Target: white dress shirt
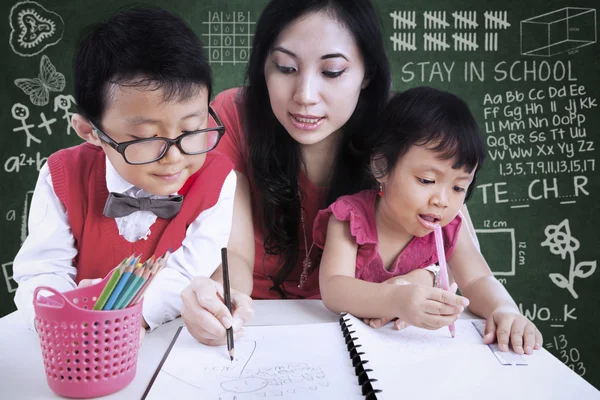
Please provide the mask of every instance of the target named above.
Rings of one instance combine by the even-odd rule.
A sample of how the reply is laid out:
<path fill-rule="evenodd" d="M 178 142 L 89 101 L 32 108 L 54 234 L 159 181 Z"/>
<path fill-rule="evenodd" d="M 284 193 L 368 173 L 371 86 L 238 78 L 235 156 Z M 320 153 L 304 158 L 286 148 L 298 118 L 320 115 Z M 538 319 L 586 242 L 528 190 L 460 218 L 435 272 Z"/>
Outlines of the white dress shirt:
<path fill-rule="evenodd" d="M 76 288 L 75 278 L 77 271 L 72 262 L 77 252 L 65 208 L 54 191 L 49 167 L 46 163 L 41 169 L 32 198 L 28 223 L 29 234 L 13 262 L 13 274 L 18 286 L 14 299 L 18 309 L 26 313 L 30 328 L 34 328 L 33 292 L 38 286 L 49 286 L 61 292 Z M 144 319 L 152 329 L 179 316 L 182 307 L 181 292 L 196 276 L 211 276 L 221 262 L 220 249 L 226 247 L 230 235 L 236 185 L 236 174 L 232 170 L 225 180 L 217 204 L 202 212 L 188 228 L 181 247 L 171 254 L 163 270 L 155 277 L 145 293 L 143 308 Z M 130 242 L 146 239 L 157 217 L 151 211 L 138 211 L 124 217 L 114 218 L 120 235 Z M 106 158 L 106 183 L 109 192 L 116 192 L 135 197 L 149 197 L 151 194 L 134 186 L 123 179 Z"/>

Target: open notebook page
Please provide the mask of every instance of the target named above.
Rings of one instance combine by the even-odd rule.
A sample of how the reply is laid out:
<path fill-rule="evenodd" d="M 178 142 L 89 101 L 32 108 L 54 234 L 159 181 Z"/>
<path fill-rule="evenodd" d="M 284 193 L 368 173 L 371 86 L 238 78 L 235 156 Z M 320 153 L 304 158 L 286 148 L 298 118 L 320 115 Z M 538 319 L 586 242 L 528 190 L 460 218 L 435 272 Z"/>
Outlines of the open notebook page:
<path fill-rule="evenodd" d="M 391 323 L 380 329 L 372 329 L 357 318 L 346 314 L 347 324 L 352 324 L 351 330 L 355 330 L 356 343 L 362 346 L 359 350 L 366 353 L 361 359 L 370 361 L 363 367 L 374 370 L 369 373 L 369 378 L 378 380 L 372 384 L 374 388 L 384 391 L 377 395 L 378 399 L 398 399 L 400 395 L 427 396 L 422 398 L 449 398 L 447 393 L 440 389 L 450 383 L 456 387 L 456 382 L 444 382 L 448 379 L 455 379 L 453 374 L 448 375 L 447 370 L 456 368 L 457 360 L 469 356 L 475 364 L 486 358 L 497 363 L 496 358 L 482 342 L 481 337 L 469 321 L 459 319 L 456 323 L 456 338 L 452 338 L 447 328 L 433 331 L 412 327 L 399 331 L 393 329 Z M 457 398 L 465 398 L 463 394 Z"/>
<path fill-rule="evenodd" d="M 235 361 L 231 362 L 225 346 L 210 347 L 199 343 L 183 328 L 146 399 L 169 399 L 238 400 L 268 398 L 301 400 L 308 399 L 363 399 L 338 322 L 305 325 L 244 327 L 245 337 L 235 341 Z"/>
<path fill-rule="evenodd" d="M 378 399 L 418 398 L 423 399 L 461 399 L 512 400 L 537 398 L 561 400 L 571 398 L 600 399 L 600 393 L 576 374 L 545 350 L 538 350 L 532 355 L 523 355 L 528 366 L 505 366 L 500 363 L 482 339 L 470 320 L 460 319 L 456 321 L 456 338 L 452 338 L 447 327 L 433 331 L 411 327 L 400 331 L 392 330 L 392 323 L 375 331 L 360 320 L 348 314 L 345 318 L 355 331 L 355 343 L 363 345 L 359 350 L 367 353 L 361 358 L 370 362 L 363 367 L 370 369 L 369 378 L 379 380 L 372 385 L 384 392 L 376 394 Z"/>

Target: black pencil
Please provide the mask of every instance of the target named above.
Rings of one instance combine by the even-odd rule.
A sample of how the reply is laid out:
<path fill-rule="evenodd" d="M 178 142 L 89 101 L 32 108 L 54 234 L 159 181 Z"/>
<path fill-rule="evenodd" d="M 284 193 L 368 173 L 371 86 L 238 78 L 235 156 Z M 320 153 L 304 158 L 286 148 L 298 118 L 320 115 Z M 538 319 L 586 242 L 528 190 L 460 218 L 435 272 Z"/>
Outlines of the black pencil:
<path fill-rule="evenodd" d="M 227 248 L 222 248 L 221 250 L 222 264 L 223 278 L 224 296 L 225 304 L 231 314 L 231 300 L 230 287 L 228 267 L 227 254 Z M 232 326 L 226 330 L 227 336 L 227 346 L 231 361 L 233 361 L 234 357 L 234 347 L 233 328 Z"/>

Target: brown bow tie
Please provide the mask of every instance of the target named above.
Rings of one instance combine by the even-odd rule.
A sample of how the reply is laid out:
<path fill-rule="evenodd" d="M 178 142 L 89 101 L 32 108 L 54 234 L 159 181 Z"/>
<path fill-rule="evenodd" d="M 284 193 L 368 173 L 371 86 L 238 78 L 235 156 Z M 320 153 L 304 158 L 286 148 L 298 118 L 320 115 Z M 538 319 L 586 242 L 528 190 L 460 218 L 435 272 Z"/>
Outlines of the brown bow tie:
<path fill-rule="evenodd" d="M 111 218 L 123 217 L 137 211 L 150 211 L 158 217 L 165 219 L 171 219 L 177 214 L 181 207 L 183 200 L 183 196 L 178 195 L 163 199 L 152 199 L 147 197 L 137 198 L 118 193 L 110 193 L 104 208 L 104 215 Z"/>

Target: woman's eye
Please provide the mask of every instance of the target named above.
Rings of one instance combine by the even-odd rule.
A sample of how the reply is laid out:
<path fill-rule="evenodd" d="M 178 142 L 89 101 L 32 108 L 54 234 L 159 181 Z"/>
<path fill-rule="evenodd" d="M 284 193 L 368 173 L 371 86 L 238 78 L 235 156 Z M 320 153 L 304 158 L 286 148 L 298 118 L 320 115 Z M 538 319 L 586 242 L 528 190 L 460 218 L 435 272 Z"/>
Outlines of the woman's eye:
<path fill-rule="evenodd" d="M 323 75 L 329 78 L 335 78 L 341 76 L 346 70 L 345 68 L 344 70 L 336 71 L 327 71 L 327 70 L 322 72 Z"/>
<path fill-rule="evenodd" d="M 293 67 L 283 66 L 275 63 L 276 66 L 278 70 L 284 74 L 289 74 L 294 72 L 295 70 L 295 68 Z"/>
<path fill-rule="evenodd" d="M 465 192 L 466 189 L 461 187 L 455 186 L 454 185 L 454 190 L 459 193 Z"/>
<path fill-rule="evenodd" d="M 420 183 L 425 184 L 431 184 L 435 183 L 435 181 L 427 179 L 421 178 L 417 178 Z"/>

